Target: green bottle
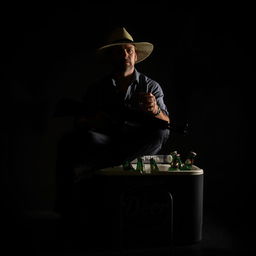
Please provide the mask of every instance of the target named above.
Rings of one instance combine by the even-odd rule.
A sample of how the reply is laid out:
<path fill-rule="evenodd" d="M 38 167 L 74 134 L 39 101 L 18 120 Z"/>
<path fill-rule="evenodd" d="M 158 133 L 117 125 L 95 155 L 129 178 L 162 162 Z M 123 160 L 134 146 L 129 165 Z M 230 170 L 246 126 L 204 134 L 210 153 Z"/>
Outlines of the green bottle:
<path fill-rule="evenodd" d="M 169 171 L 174 171 L 178 169 L 178 165 L 177 156 L 178 155 L 177 151 L 174 151 L 169 154 L 172 156 L 172 163 L 171 161 L 170 166 L 168 170 Z"/>
<path fill-rule="evenodd" d="M 176 163 L 177 169 L 182 170 L 184 165 L 181 160 L 180 154 L 177 154 L 176 157 Z"/>
<path fill-rule="evenodd" d="M 193 169 L 194 160 L 197 154 L 195 152 L 191 151 L 190 151 L 188 156 L 186 160 L 184 165 L 184 169 L 189 170 Z"/>
<path fill-rule="evenodd" d="M 141 157 L 137 158 L 136 172 L 137 171 L 141 172 L 139 173 L 144 173 L 144 166 L 143 161 Z"/>
<path fill-rule="evenodd" d="M 154 173 L 159 172 L 159 169 L 156 162 L 153 158 L 150 158 L 150 163 L 151 173 Z"/>
<path fill-rule="evenodd" d="M 132 165 L 129 161 L 125 161 L 123 164 L 123 170 L 128 171 L 134 171 L 135 170 Z"/>

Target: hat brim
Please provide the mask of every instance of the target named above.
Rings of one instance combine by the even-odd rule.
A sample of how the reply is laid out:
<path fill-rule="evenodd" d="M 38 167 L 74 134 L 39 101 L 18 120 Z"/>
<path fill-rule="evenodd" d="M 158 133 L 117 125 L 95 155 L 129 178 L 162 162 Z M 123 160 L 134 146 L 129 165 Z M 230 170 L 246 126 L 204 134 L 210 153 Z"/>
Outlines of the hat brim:
<path fill-rule="evenodd" d="M 137 59 L 136 63 L 138 63 L 146 59 L 152 52 L 154 47 L 153 44 L 152 44 L 148 42 L 131 42 L 128 44 L 131 44 L 135 46 L 137 55 Z M 124 45 L 128 43 L 126 42 L 120 42 L 118 43 L 114 43 L 103 46 L 98 49 L 98 53 L 101 54 L 103 54 L 107 50 L 112 47 L 117 46 Z"/>

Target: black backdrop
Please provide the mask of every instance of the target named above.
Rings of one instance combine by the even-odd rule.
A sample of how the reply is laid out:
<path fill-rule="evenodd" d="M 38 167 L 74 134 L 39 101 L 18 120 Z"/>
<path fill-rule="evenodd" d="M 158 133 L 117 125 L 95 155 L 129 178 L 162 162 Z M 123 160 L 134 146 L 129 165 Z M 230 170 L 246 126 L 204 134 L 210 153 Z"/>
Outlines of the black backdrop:
<path fill-rule="evenodd" d="M 64 98 L 79 99 L 86 87 L 104 72 L 104 67 L 98 66 L 94 59 L 94 52 L 103 42 L 107 33 L 118 25 L 122 25 L 133 35 L 134 39 L 152 42 L 156 46 L 153 54 L 144 62 L 137 65 L 138 70 L 156 80 L 162 85 L 173 122 L 190 124 L 190 134 L 185 137 L 174 133 L 169 150 L 178 150 L 183 156 L 190 148 L 198 153 L 196 164 L 205 170 L 204 213 L 229 232 L 232 238 L 249 237 L 253 233 L 252 193 L 255 182 L 252 178 L 254 169 L 253 158 L 249 158 L 248 141 L 251 137 L 248 115 L 251 96 L 250 78 L 252 69 L 252 14 L 249 8 L 216 6 L 209 8 L 175 8 L 170 5 L 145 4 L 138 5 L 128 4 L 118 6 L 105 4 L 58 4 L 40 2 L 35 4 L 18 3 L 14 5 L 8 4 L 2 8 L 1 25 L 4 81 L 1 95 L 3 124 L 1 128 L 1 138 L 4 150 L 1 161 L 4 205 L 14 215 L 31 211 L 53 210 L 55 191 L 55 153 L 56 141 L 63 133 L 71 128 L 72 122 L 69 118 L 57 118 L 53 116 L 57 103 Z"/>

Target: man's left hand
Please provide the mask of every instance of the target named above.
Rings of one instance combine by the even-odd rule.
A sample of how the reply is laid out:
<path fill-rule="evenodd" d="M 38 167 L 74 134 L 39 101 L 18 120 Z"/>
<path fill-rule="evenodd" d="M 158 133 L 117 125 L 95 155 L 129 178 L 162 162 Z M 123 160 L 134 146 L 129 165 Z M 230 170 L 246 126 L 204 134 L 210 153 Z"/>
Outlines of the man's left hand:
<path fill-rule="evenodd" d="M 157 113 L 158 109 L 157 101 L 156 100 L 155 96 L 151 93 L 140 93 L 138 98 L 138 102 L 139 108 L 141 111 L 146 112 L 153 115 Z"/>

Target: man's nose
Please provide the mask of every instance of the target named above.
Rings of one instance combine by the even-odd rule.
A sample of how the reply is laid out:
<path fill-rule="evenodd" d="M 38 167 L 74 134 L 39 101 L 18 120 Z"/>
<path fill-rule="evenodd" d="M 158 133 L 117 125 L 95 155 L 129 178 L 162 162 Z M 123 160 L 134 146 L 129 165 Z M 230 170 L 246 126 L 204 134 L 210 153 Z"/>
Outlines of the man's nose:
<path fill-rule="evenodd" d="M 126 59 L 127 59 L 129 55 L 126 49 L 123 49 L 121 53 L 121 56 L 125 58 Z"/>

